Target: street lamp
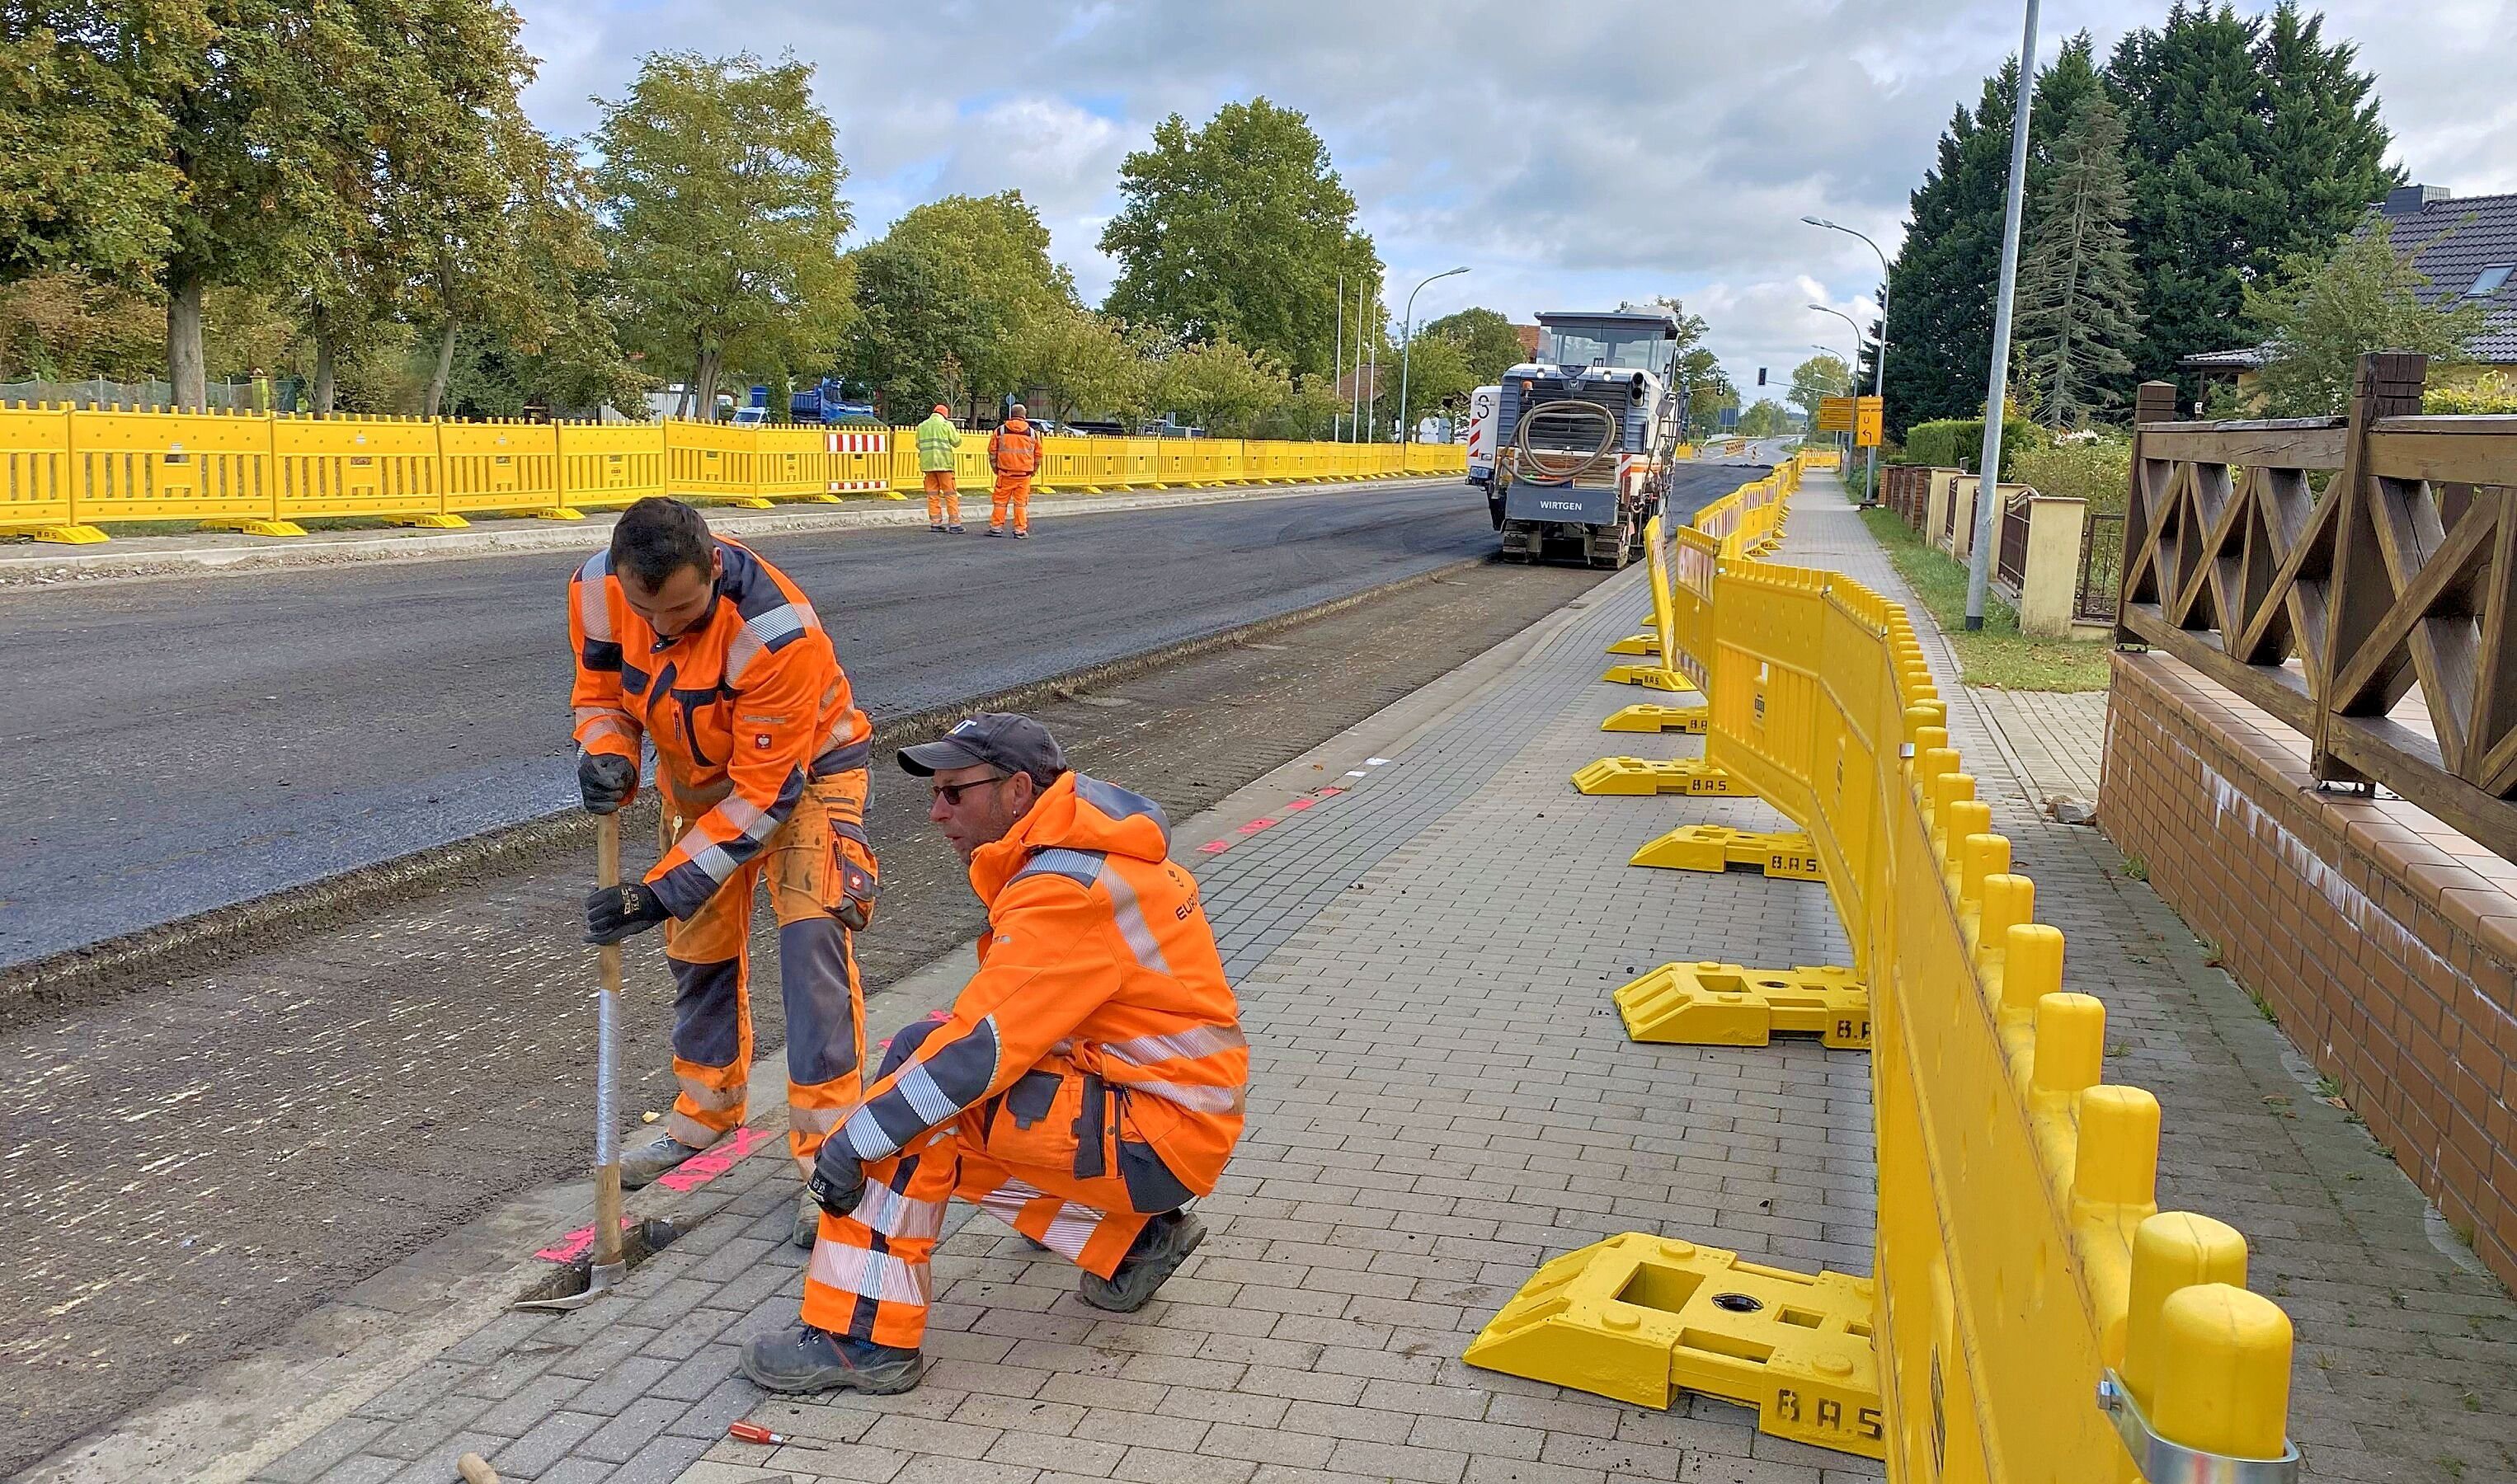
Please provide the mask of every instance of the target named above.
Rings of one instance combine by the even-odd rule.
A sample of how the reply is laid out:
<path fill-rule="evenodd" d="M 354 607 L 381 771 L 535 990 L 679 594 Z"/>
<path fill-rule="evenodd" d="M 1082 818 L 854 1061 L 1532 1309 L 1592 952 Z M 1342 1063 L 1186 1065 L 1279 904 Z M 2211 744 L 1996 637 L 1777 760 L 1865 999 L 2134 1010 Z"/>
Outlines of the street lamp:
<path fill-rule="evenodd" d="M 1856 236 L 1871 247 L 1881 264 L 1882 270 L 1880 301 L 1880 348 L 1874 366 L 1874 398 L 1880 401 L 1884 412 L 1884 369 L 1890 290 L 1890 267 L 1883 251 L 1875 241 L 1859 232 L 1825 219 L 1805 215 L 1802 219 L 1807 224 Z M 1876 473 L 1877 447 L 1874 444 L 1868 450 L 1865 486 L 1872 499 L 1876 498 Z M 1857 356 L 1851 364 L 1857 375 Z"/>
<path fill-rule="evenodd" d="M 1421 280 L 1409 294 L 1402 317 L 1402 375 L 1401 396 L 1398 412 L 1407 425 L 1402 428 L 1402 446 L 1412 441 L 1415 419 L 1409 417 L 1408 391 L 1409 362 L 1412 350 L 1412 308 L 1414 299 L 1424 286 L 1441 278 L 1465 274 L 1471 270 L 1463 265 Z"/>
<path fill-rule="evenodd" d="M 2034 84 L 2039 0 L 2026 0 L 2005 206 L 2005 223 L 1985 405 L 1986 417 L 1981 454 L 1964 628 L 1971 631 L 1984 628 L 1998 489 L 2005 396 L 2022 221 L 2027 140 Z"/>

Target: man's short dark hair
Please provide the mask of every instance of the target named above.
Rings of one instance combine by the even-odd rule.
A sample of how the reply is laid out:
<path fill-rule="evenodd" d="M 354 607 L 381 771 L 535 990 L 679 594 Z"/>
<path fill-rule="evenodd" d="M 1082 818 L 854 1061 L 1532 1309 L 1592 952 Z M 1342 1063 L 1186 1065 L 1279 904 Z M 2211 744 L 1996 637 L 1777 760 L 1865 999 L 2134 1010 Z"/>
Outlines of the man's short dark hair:
<path fill-rule="evenodd" d="M 646 589 L 657 589 L 683 568 L 697 566 L 704 573 L 709 569 L 714 549 L 710 533 L 700 512 L 687 503 L 664 496 L 648 496 L 626 508 L 614 530 L 609 552 L 615 573 L 634 575 Z"/>

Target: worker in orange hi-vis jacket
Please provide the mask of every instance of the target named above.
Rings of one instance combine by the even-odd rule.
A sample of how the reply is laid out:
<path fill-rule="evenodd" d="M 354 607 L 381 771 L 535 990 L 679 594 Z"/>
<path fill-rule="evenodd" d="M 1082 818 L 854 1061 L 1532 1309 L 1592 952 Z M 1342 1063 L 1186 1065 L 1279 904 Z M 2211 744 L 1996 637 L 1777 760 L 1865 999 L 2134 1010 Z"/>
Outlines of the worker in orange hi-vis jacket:
<path fill-rule="evenodd" d="M 988 447 L 989 465 L 996 475 L 989 530 L 991 536 L 1006 535 L 1009 515 L 1013 538 L 1028 538 L 1028 508 L 1033 479 L 1041 463 L 1043 439 L 1027 420 L 1027 407 L 1018 403 L 1011 405 L 1008 417 L 991 436 Z"/>
<path fill-rule="evenodd" d="M 778 923 L 779 973 L 786 1024 L 790 1153 L 802 1172 L 862 1089 L 863 998 L 851 935 L 869 923 L 878 890 L 877 866 L 864 827 L 872 731 L 810 604 L 795 583 L 741 544 L 711 534 L 697 509 L 669 498 L 648 497 L 623 512 L 608 548 L 587 560 L 571 581 L 569 613 L 576 666 L 573 694 L 582 799 L 589 812 L 608 813 L 626 805 L 638 785 L 642 739 L 655 743 L 663 855 L 642 880 L 594 891 L 585 902 L 590 942 L 614 943 L 661 922 L 676 992 L 672 1042 L 679 1096 L 656 1138 L 621 1155 L 623 1186 L 645 1186 L 743 1124 L 752 1046 L 747 946 L 754 895 L 765 888 Z M 810 1246 L 820 1215 L 808 1193 L 797 1205 L 795 1245 Z"/>
<path fill-rule="evenodd" d="M 900 1392 L 917 1384 L 931 1285 L 929 1264 L 951 1197 L 958 1195 L 1082 1269 L 1081 1299 L 1120 1313 L 1139 1310 L 1205 1237 L 1187 1203 L 1212 1192 L 1241 1132 L 1250 1053 L 1193 877 L 1169 859 L 1169 824 L 1153 800 L 1072 772 L 1047 729 L 1027 716 L 985 712 L 962 721 L 939 741 L 901 751 L 904 769 L 932 779 L 931 818 L 960 854 L 990 917 L 977 970 L 944 1019 L 917 1023 L 894 1038 L 864 1101 L 824 1144 L 809 1184 L 826 1212 L 808 1268 L 798 1324 L 747 1344 L 740 1369 L 773 1391 Z"/>

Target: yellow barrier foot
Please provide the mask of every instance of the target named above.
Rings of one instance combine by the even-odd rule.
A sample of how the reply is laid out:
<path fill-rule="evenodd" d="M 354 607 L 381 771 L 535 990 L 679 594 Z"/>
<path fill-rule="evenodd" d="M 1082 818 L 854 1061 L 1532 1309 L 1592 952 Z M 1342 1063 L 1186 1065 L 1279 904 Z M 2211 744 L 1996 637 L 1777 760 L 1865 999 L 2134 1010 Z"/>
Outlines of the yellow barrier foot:
<path fill-rule="evenodd" d="M 105 532 L 91 525 L 72 523 L 37 527 L 31 533 L 31 539 L 39 543 L 81 545 L 102 543 L 108 539 Z"/>
<path fill-rule="evenodd" d="M 1684 676 L 1655 664 L 1622 664 L 1609 667 L 1601 676 L 1602 682 L 1633 685 L 1669 692 L 1692 692 L 1695 686 Z"/>
<path fill-rule="evenodd" d="M 1630 865 L 1716 872 L 1737 866 L 1759 869 L 1770 877 L 1823 881 L 1823 874 L 1810 835 L 1804 831 L 1750 832 L 1722 826 L 1701 825 L 1683 827 L 1647 843 L 1630 858 Z"/>
<path fill-rule="evenodd" d="M 781 497 L 791 502 L 839 504 L 843 502 L 839 495 L 825 491 L 812 491 Z"/>
<path fill-rule="evenodd" d="M 1548 1261 L 1471 1343 L 1463 1357 L 1470 1365 L 1584 1390 L 1643 1407 L 1668 1408 L 1679 1390 L 1695 1391 L 1757 1409 L 1760 1431 L 1781 1438 L 1884 1462 L 1884 1417 L 1870 1325 L 1876 1301 L 1873 1281 L 1826 1271 L 1811 1276 L 1743 1261 L 1735 1252 L 1643 1233 L 1628 1233 Z"/>
<path fill-rule="evenodd" d="M 747 509 L 775 509 L 773 502 L 766 498 L 755 496 L 727 496 L 710 501 L 712 503 Z"/>
<path fill-rule="evenodd" d="M 1739 965 L 1708 961 L 1665 964 L 1615 991 L 1613 998 L 1631 1039 L 1647 1042 L 1763 1046 L 1776 1034 L 1815 1035 L 1825 1047 L 1867 1050 L 1871 1042 L 1867 989 L 1848 966 L 1798 966 L 1789 970 L 1752 971 Z"/>
<path fill-rule="evenodd" d="M 1656 733 L 1674 731 L 1685 735 L 1703 735 L 1709 730 L 1709 711 L 1705 704 L 1671 705 L 1656 703 L 1639 703 L 1621 708 L 1602 721 L 1600 731 Z"/>
<path fill-rule="evenodd" d="M 535 510 L 531 513 L 533 518 L 549 520 L 572 521 L 580 521 L 584 519 L 583 512 L 573 507 L 555 506 Z"/>
<path fill-rule="evenodd" d="M 1694 796 L 1753 796 L 1753 792 L 1724 769 L 1700 759 L 1654 760 L 1620 756 L 1599 759 L 1572 774 L 1572 784 L 1584 795 L 1649 795 L 1666 792 Z"/>
<path fill-rule="evenodd" d="M 254 519 L 226 519 L 222 520 L 206 520 L 198 523 L 201 530 L 229 530 L 251 535 L 274 537 L 303 537 L 307 532 L 293 521 Z"/>
<path fill-rule="evenodd" d="M 1653 656 L 1661 653 L 1656 633 L 1645 632 L 1632 635 L 1614 642 L 1607 647 L 1606 653 L 1613 655 L 1630 656 Z"/>
<path fill-rule="evenodd" d="M 462 517 L 449 514 L 418 514 L 392 518 L 391 524 L 402 526 L 437 530 L 450 530 L 467 529 L 470 523 Z"/>

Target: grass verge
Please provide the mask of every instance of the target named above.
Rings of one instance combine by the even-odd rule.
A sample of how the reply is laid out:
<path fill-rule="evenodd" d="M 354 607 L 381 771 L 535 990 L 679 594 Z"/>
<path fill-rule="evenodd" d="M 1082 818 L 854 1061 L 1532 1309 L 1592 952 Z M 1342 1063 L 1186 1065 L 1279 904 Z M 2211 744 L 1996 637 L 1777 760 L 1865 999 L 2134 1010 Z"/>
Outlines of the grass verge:
<path fill-rule="evenodd" d="M 2015 608 L 1988 594 L 1984 629 L 1969 632 L 1964 625 L 1968 572 L 1966 567 L 1924 543 L 1899 516 L 1882 507 L 1861 511 L 1862 518 L 1898 572 L 1946 637 L 1968 685 L 1998 689 L 2045 692 L 2104 692 L 2109 686 L 2108 645 L 2029 637 L 2020 632 Z"/>

